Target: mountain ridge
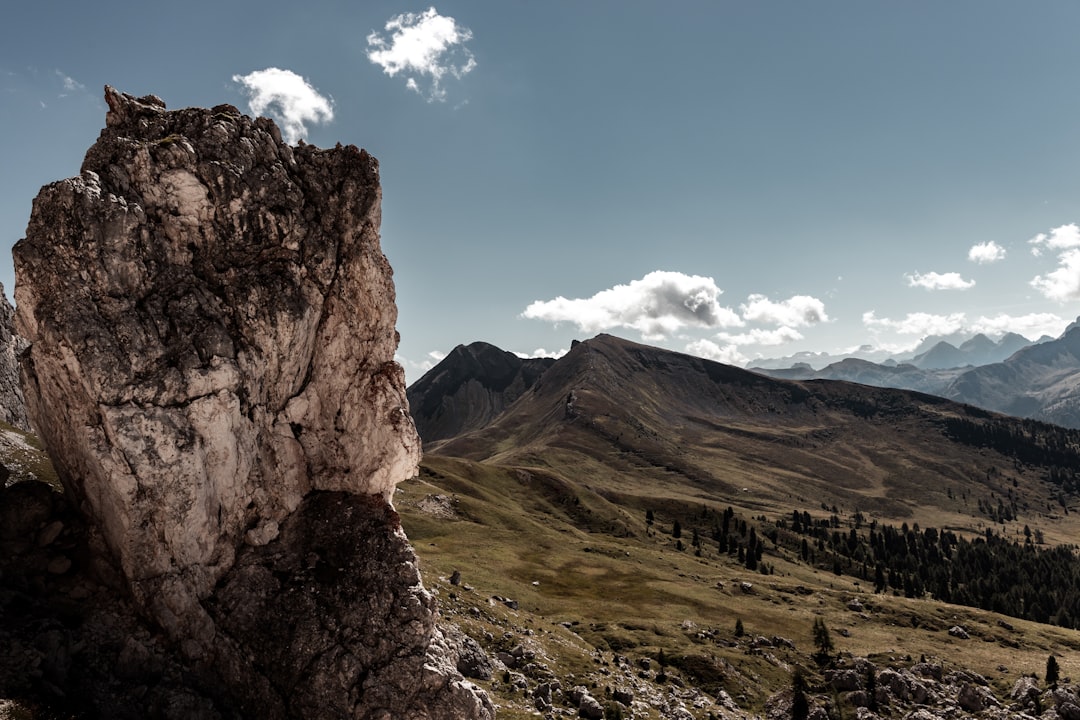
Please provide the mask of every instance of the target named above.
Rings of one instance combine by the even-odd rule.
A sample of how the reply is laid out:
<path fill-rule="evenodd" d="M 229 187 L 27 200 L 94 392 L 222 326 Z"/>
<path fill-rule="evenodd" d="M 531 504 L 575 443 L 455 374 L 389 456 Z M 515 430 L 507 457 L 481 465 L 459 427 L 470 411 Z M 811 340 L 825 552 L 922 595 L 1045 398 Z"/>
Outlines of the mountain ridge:
<path fill-rule="evenodd" d="M 948 478 L 955 491 L 988 496 L 987 468 L 1013 466 L 1007 449 L 998 449 L 990 460 L 986 449 L 964 445 L 948 435 L 947 426 L 954 418 L 981 425 L 996 422 L 1021 428 L 1021 421 L 928 393 L 825 380 L 782 380 L 688 355 L 642 345 L 606 335 L 581 342 L 549 368 L 532 388 L 486 425 L 438 442 L 428 453 L 490 463 L 578 470 L 589 475 L 593 484 L 617 492 L 620 474 L 632 472 L 649 476 L 662 485 L 686 481 L 699 492 L 718 498 L 748 486 L 760 507 L 780 508 L 792 495 L 792 484 L 832 505 L 860 508 L 899 521 L 912 516 L 912 509 L 933 500 L 936 514 L 952 525 L 975 527 L 959 501 L 947 497 L 941 476 Z M 1040 497 L 1051 497 L 1037 471 L 1001 472 Z M 989 485 L 1004 495 L 1007 483 L 999 479 Z"/>

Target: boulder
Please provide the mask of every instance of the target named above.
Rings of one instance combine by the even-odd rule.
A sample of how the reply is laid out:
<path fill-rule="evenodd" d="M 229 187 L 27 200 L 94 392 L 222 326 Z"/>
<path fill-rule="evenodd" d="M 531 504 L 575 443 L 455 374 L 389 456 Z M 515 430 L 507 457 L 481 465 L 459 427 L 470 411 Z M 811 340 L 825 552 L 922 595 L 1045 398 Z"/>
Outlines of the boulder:
<path fill-rule="evenodd" d="M 969 712 L 977 713 L 985 710 L 991 707 L 995 707 L 999 704 L 991 692 L 984 687 L 965 683 L 961 687 L 957 697 L 957 701 L 961 708 Z"/>
<path fill-rule="evenodd" d="M 953 637 L 966 640 L 970 637 L 966 629 L 962 626 L 957 625 L 952 627 L 948 630 L 948 634 Z"/>
<path fill-rule="evenodd" d="M 1022 710 L 1030 705 L 1034 706 L 1041 693 L 1037 680 L 1029 676 L 1022 676 L 1017 680 L 1012 689 L 1009 696 Z"/>

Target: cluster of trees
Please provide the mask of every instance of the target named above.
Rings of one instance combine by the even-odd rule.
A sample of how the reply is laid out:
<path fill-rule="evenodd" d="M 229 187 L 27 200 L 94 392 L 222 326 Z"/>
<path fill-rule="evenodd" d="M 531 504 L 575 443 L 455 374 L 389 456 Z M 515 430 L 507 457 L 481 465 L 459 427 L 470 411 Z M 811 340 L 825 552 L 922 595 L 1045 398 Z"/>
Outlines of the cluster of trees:
<path fill-rule="evenodd" d="M 930 528 L 869 524 L 862 533 L 855 526 L 842 533 L 836 516 L 815 520 L 807 513 L 794 511 L 791 523 L 777 523 L 788 532 L 778 534 L 778 539 L 787 543 L 803 560 L 840 574 L 850 574 L 872 583 L 876 592 L 892 592 L 910 597 L 932 596 L 937 599 L 1072 628 L 1080 626 L 1080 564 L 1074 546 L 1038 547 L 1027 528 L 1023 542 L 1010 541 L 989 529 L 980 537 L 970 540 L 949 531 Z"/>
<path fill-rule="evenodd" d="M 816 518 L 806 511 L 794 510 L 789 518 L 770 523 L 763 516 L 747 522 L 729 507 L 721 513 L 704 508 L 697 520 L 703 527 L 689 523 L 693 551 L 700 555 L 710 536 L 716 550 L 751 570 L 766 573 L 773 571 L 765 552 L 779 553 L 840 575 L 851 575 L 871 585 L 875 591 L 917 598 L 925 596 L 1040 622 L 1080 629 L 1080 563 L 1075 546 L 1040 547 L 1035 536 L 1026 526 L 1022 540 L 1010 540 L 988 528 L 982 536 L 970 540 L 947 530 L 906 525 L 895 526 L 866 521 L 858 512 L 845 527 L 836 513 Z M 684 549 L 682 538 L 687 531 L 679 521 L 673 522 L 671 534 L 680 550 Z"/>
<path fill-rule="evenodd" d="M 979 421 L 959 417 L 942 419 L 946 434 L 956 441 L 972 446 L 990 448 L 1012 458 L 1017 462 L 1045 468 L 1047 480 L 1059 486 L 1068 494 L 1080 489 L 1080 431 L 1029 419 L 1005 418 L 989 418 Z"/>

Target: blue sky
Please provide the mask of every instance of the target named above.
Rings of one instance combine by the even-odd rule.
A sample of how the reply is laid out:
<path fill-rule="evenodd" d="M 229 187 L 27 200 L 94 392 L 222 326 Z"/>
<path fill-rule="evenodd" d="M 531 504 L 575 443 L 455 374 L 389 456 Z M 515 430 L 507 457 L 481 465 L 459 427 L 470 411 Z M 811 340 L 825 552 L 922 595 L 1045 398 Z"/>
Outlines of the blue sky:
<path fill-rule="evenodd" d="M 410 380 L 454 345 L 482 339 L 516 352 L 557 351 L 602 331 L 735 363 L 807 350 L 839 352 L 867 343 L 900 351 L 928 334 L 983 331 L 1057 335 L 1080 314 L 1080 42 L 1080 4 L 1073 2 L 602 2 L 332 2 L 193 2 L 178 4 L 42 2 L 7 9 L 0 33 L 0 240 L 7 248 L 22 236 L 39 186 L 73 174 L 104 123 L 103 84 L 137 95 L 156 93 L 172 108 L 229 102 L 251 113 L 259 88 L 294 95 L 292 132 L 319 146 L 353 142 L 380 158 L 384 191 L 383 248 L 396 271 L 402 360 Z M 14 277 L 9 252 L 0 256 L 0 278 L 10 295 Z M 280 106 L 263 109 L 288 126 Z M 289 72 L 273 78 L 255 74 L 273 68 Z"/>

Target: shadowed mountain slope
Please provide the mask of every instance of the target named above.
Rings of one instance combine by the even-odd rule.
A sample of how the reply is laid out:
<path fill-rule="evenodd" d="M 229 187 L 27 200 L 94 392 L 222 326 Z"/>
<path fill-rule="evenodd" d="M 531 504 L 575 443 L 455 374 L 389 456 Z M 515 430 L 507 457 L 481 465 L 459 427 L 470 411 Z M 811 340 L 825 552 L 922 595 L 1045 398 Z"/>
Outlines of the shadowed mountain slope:
<path fill-rule="evenodd" d="M 1047 480 L 1057 471 L 1073 473 L 1080 436 L 1057 428 L 995 415 L 931 395 L 838 382 L 778 380 L 726 365 L 602 335 L 578 344 L 545 372 L 535 385 L 487 426 L 438 443 L 432 453 L 488 463 L 548 469 L 611 498 L 650 497 L 727 501 L 734 498 L 750 509 L 783 511 L 794 502 L 812 501 L 898 520 L 919 516 L 921 522 L 979 531 L 972 503 L 1002 496 L 1019 499 L 1018 512 L 1043 515 L 1053 535 L 1049 503 L 1055 504 L 1060 488 Z M 1039 450 L 1050 436 L 1067 451 L 1067 457 L 1041 457 Z M 957 427 L 1005 428 L 997 433 L 957 432 Z"/>
<path fill-rule="evenodd" d="M 522 358 L 484 342 L 475 342 L 468 345 L 458 345 L 435 367 L 409 388 L 407 393 L 412 416 L 423 441 L 429 443 L 483 427 L 523 393 L 532 387 L 543 372 L 556 361 L 552 358 Z"/>
<path fill-rule="evenodd" d="M 947 397 L 1011 415 L 1032 418 L 1072 428 L 1080 428 L 1080 327 L 1071 327 L 1059 339 L 1021 349 L 1005 361 L 972 369 L 961 375 L 941 393 Z"/>

